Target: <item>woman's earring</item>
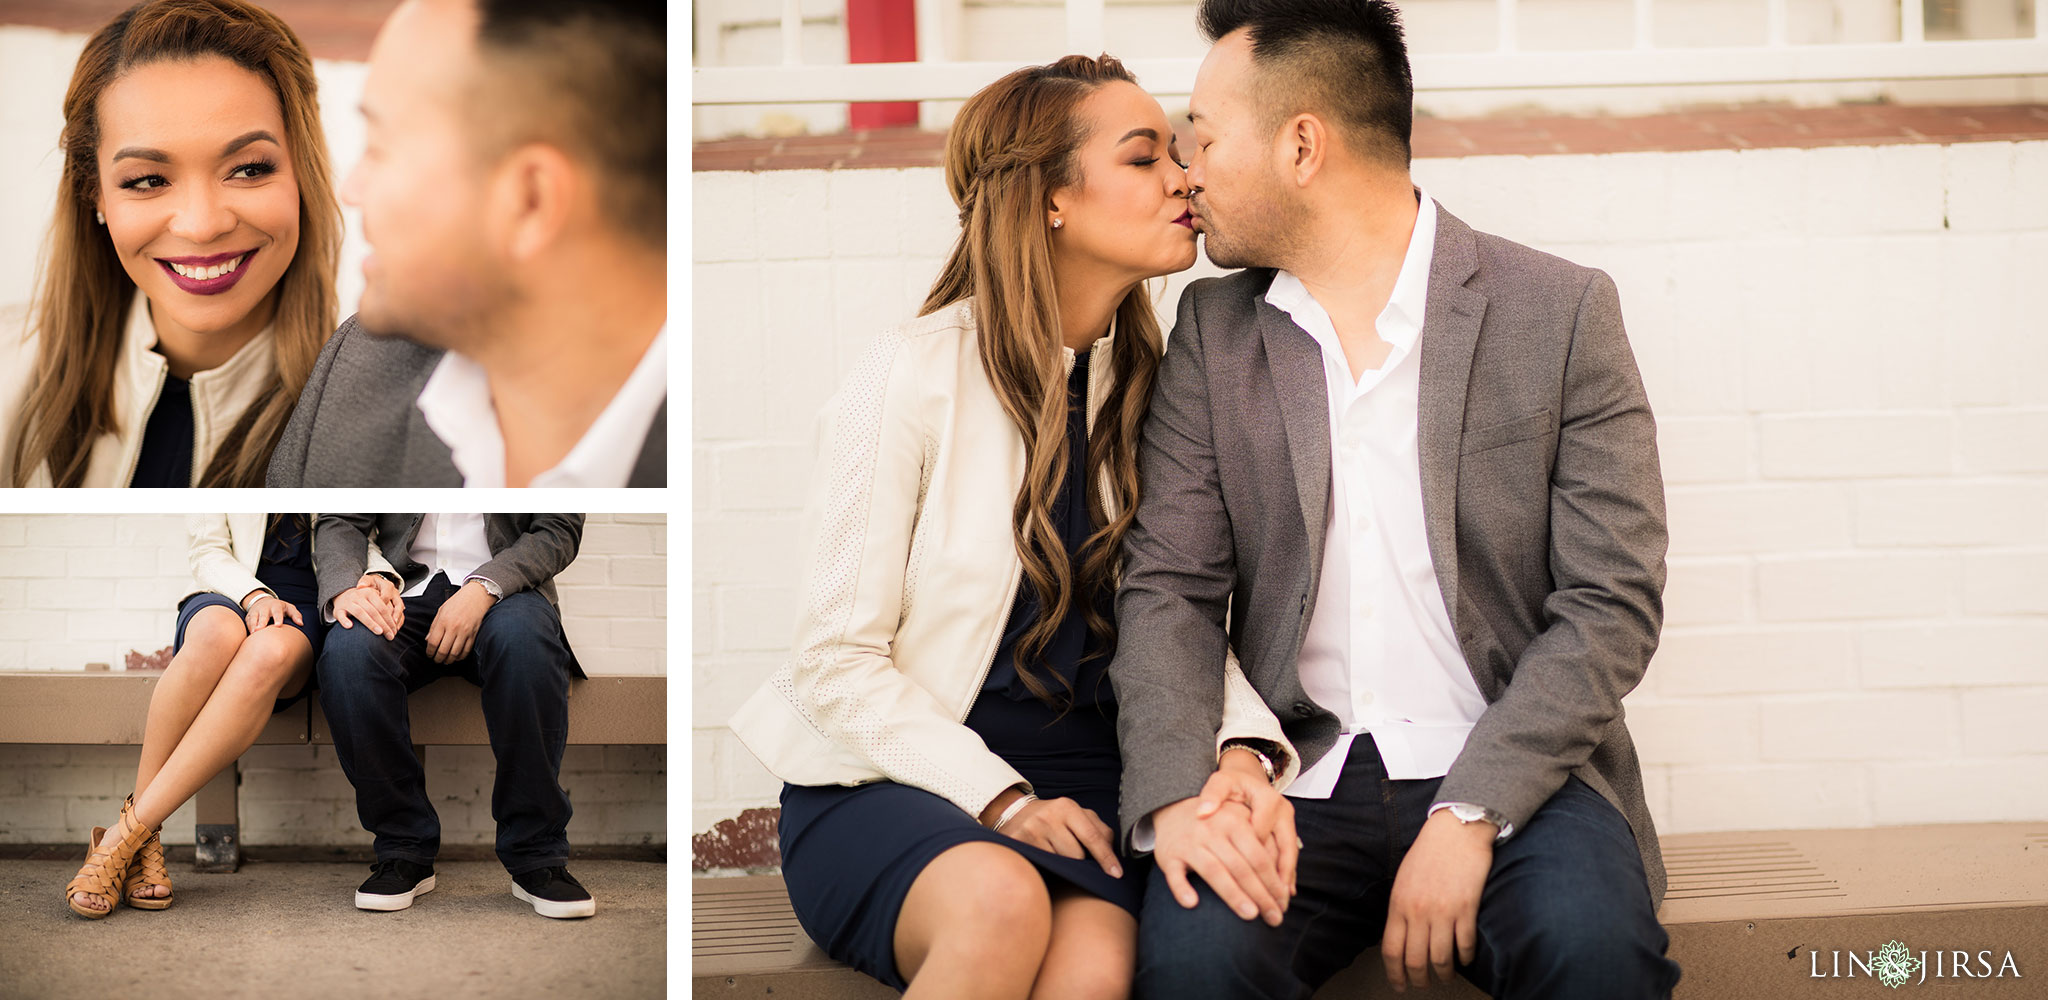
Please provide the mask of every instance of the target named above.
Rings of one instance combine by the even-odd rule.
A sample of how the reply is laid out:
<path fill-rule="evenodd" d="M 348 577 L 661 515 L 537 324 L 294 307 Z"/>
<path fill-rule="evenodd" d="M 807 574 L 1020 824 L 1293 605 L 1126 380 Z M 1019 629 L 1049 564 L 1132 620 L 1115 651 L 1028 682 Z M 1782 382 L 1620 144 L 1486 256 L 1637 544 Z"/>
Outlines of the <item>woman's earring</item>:
<path fill-rule="evenodd" d="M 1052 229 L 1058 229 L 1063 226 L 1063 220 L 1059 218 L 1055 218 L 1052 222 Z"/>
<path fill-rule="evenodd" d="M 102 211 L 96 210 L 95 213 L 96 222 L 101 225 L 105 225 L 106 221 L 105 217 Z"/>

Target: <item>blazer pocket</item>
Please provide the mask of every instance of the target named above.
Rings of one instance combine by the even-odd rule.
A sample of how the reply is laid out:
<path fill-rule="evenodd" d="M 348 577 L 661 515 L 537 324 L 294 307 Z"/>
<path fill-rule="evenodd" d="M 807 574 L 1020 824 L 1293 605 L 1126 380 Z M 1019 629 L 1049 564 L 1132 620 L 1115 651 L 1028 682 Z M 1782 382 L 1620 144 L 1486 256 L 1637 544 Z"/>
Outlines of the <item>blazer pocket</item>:
<path fill-rule="evenodd" d="M 1548 407 L 1534 414 L 1466 433 L 1462 437 L 1460 455 L 1468 455 L 1542 436 L 1555 434 L 1557 428 L 1554 412 Z"/>

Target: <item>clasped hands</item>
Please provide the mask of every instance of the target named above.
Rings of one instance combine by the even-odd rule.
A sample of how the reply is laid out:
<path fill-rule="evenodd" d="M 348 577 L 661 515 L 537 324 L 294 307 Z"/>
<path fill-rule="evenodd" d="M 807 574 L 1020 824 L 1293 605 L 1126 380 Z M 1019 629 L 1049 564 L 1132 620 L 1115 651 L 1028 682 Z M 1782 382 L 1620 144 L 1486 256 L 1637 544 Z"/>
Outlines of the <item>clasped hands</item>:
<path fill-rule="evenodd" d="M 1156 840 L 1154 858 L 1180 906 L 1193 909 L 1200 901 L 1186 874 L 1194 870 L 1237 915 L 1279 927 L 1296 888 L 1300 842 L 1294 829 L 1292 804 L 1266 781 L 1263 766 L 1248 752 L 1227 752 L 1200 795 L 1157 810 L 1152 816 Z M 1495 826 L 1489 822 L 1462 823 L 1447 810 L 1431 814 L 1400 865 L 1390 897 L 1381 950 L 1386 975 L 1396 991 L 1453 980 L 1456 963 L 1471 963 L 1476 957 L 1478 904 L 1492 861 Z"/>
<path fill-rule="evenodd" d="M 497 601 L 480 582 L 468 581 L 445 601 L 437 612 L 424 641 L 424 649 L 434 662 L 446 664 L 457 662 L 469 654 L 484 615 Z M 333 601 L 333 613 L 337 624 L 344 628 L 353 628 L 358 622 L 375 634 L 387 639 L 394 638 L 404 622 L 405 610 L 401 593 L 394 583 L 380 574 L 364 574 L 355 587 L 341 593 Z"/>

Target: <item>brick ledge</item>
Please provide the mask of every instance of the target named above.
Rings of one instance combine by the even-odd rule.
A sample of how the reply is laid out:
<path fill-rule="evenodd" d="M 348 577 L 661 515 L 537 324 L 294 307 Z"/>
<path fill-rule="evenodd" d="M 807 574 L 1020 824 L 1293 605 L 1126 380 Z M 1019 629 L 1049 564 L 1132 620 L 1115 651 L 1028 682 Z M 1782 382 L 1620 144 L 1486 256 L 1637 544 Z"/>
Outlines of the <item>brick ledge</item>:
<path fill-rule="evenodd" d="M 1943 106 L 1914 106 L 1872 104 L 1809 108 L 1750 106 L 1628 117 L 1512 116 L 1465 119 L 1417 118 L 1413 152 L 1418 159 L 1472 156 L 1583 154 L 2037 140 L 2048 139 L 2048 104 Z M 885 129 L 789 138 L 712 140 L 693 144 L 693 171 L 935 167 L 942 165 L 944 134 L 913 129 Z"/>

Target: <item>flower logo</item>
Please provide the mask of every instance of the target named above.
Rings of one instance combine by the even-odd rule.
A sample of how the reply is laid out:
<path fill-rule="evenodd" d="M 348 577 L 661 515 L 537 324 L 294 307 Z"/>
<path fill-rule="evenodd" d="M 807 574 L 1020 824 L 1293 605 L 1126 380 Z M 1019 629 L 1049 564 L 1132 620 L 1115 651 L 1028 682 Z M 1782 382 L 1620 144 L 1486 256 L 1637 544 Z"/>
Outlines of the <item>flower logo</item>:
<path fill-rule="evenodd" d="M 1877 953 L 1873 970 L 1876 976 L 1885 986 L 1895 989 L 1911 979 L 1923 966 L 1923 961 L 1914 955 L 1899 941 L 1891 940 Z"/>

